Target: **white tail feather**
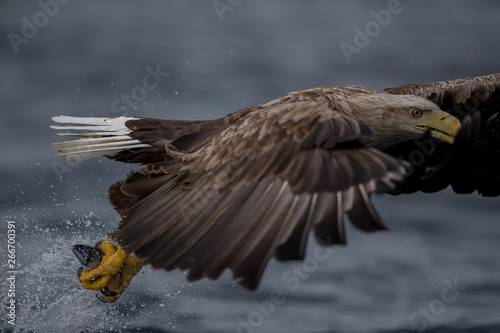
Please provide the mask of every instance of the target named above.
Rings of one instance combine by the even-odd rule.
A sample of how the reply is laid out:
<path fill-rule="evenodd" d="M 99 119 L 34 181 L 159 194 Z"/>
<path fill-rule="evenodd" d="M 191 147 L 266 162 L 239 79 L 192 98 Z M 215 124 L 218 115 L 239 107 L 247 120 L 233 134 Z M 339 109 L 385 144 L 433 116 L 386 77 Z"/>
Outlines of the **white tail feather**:
<path fill-rule="evenodd" d="M 52 118 L 55 122 L 69 124 L 79 124 L 62 126 L 56 125 L 49 126 L 54 129 L 68 131 L 87 131 L 85 132 L 69 132 L 57 133 L 58 135 L 82 137 L 82 139 L 55 143 L 53 145 L 60 153 L 57 157 L 70 160 L 80 161 L 103 156 L 109 156 L 124 150 L 136 148 L 149 147 L 147 144 L 142 144 L 139 140 L 133 139 L 127 134 L 132 131 L 125 126 L 125 122 L 129 120 L 138 119 L 127 117 L 105 118 L 58 116 Z"/>

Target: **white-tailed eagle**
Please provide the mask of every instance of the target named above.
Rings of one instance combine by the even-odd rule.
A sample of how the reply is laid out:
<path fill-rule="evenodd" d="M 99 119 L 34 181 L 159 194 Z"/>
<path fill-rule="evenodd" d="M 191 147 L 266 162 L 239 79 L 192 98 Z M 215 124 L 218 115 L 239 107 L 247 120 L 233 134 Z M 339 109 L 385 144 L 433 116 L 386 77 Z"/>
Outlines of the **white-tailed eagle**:
<path fill-rule="evenodd" d="M 80 161 L 102 156 L 122 162 L 143 164 L 142 168 L 110 187 L 109 198 L 122 219 L 112 236 L 118 245 L 106 241 L 97 247 L 103 256 L 100 266 L 86 269 L 80 277 L 83 287 L 103 291 L 108 300 L 115 301 L 144 263 L 159 269 L 189 270 L 188 279 L 194 281 L 203 278 L 217 279 L 226 268 L 230 268 L 241 285 L 250 290 L 256 289 L 267 264 L 273 256 L 280 260 L 303 259 L 309 232 L 313 231 L 320 245 L 345 244 L 344 215 L 358 229 L 369 232 L 386 229 L 370 200 L 371 193 L 388 193 L 435 192 L 451 186 L 456 193 L 477 193 L 487 196 L 500 196 L 500 74 L 443 82 L 403 86 L 377 91 L 357 86 L 318 87 L 290 93 L 264 104 L 244 109 L 219 119 L 202 121 L 168 120 L 145 118 L 88 118 L 57 116 L 54 121 L 69 125 L 52 127 L 66 132 L 58 134 L 81 137 L 81 139 L 54 144 L 62 158 Z"/>

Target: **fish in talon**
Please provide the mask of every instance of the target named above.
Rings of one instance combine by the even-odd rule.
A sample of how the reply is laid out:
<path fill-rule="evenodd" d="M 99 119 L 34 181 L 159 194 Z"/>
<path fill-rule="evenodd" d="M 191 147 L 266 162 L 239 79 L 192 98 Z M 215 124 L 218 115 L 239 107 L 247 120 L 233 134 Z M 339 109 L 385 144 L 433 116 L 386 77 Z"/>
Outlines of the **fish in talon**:
<path fill-rule="evenodd" d="M 88 245 L 73 245 L 73 252 L 74 254 L 82 265 L 78 270 L 78 277 L 80 278 L 81 273 L 84 271 L 89 271 L 98 267 L 102 259 L 103 253 L 99 248 L 100 242 L 93 247 Z"/>
<path fill-rule="evenodd" d="M 87 272 L 98 267 L 102 260 L 104 254 L 99 247 L 102 243 L 100 240 L 95 246 L 83 245 L 73 245 L 73 252 L 82 266 L 79 267 L 77 275 L 78 275 L 79 280 L 83 271 Z M 96 294 L 96 296 L 100 301 L 105 302 L 109 302 L 108 297 L 112 297 L 117 296 L 117 292 L 111 291 L 106 287 L 100 288 L 100 293 Z"/>

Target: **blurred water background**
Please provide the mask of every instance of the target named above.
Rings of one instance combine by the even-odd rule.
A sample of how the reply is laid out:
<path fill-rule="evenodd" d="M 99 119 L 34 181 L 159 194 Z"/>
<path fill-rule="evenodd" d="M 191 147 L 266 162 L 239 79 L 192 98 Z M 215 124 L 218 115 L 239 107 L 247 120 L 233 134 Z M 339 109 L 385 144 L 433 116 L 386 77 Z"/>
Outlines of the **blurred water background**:
<path fill-rule="evenodd" d="M 357 84 L 377 89 L 408 83 L 431 82 L 500 72 L 500 3 L 496 1 L 266 1 L 262 0 L 180 1 L 3 1 L 0 5 L 0 67 L 1 223 L 0 242 L 2 271 L 0 325 L 2 332 L 459 332 L 500 332 L 500 198 L 482 198 L 477 195 L 459 196 L 449 192 L 394 197 L 380 196 L 373 199 L 390 232 L 367 235 L 348 228 L 348 247 L 337 247 L 330 253 L 315 251 L 316 243 L 312 240 L 305 264 L 271 262 L 256 293 L 245 292 L 232 281 L 228 272 L 218 281 L 201 281 L 190 285 L 182 272 L 167 273 L 144 268 L 116 305 L 99 303 L 92 292 L 81 290 L 75 274 L 79 265 L 70 250 L 74 243 L 93 244 L 116 226 L 119 219 L 107 202 L 106 188 L 135 167 L 101 159 L 78 164 L 56 159 L 50 143 L 60 140 L 49 127 L 53 115 L 154 117 L 180 119 L 209 119 L 265 102 L 290 91 L 321 85 Z M 8 325 L 7 221 L 16 222 L 16 326 Z M 149 70 L 165 72 L 153 90 L 140 89 Z M 339 45 L 357 47 L 347 58 Z M 368 27 L 370 36 L 364 39 L 356 35 Z M 127 104 L 122 95 L 134 96 Z M 390 18 L 379 11 L 392 11 Z"/>

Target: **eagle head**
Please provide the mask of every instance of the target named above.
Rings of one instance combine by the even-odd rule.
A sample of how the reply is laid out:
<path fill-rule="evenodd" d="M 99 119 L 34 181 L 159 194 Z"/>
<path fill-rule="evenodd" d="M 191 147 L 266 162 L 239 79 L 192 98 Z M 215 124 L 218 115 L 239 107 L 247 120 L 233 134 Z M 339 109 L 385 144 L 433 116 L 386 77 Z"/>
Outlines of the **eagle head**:
<path fill-rule="evenodd" d="M 456 136 L 461 127 L 459 120 L 450 114 L 441 110 L 437 105 L 428 100 L 418 96 L 410 95 L 394 95 L 383 93 L 379 94 L 368 94 L 352 96 L 347 104 L 349 115 L 368 127 L 372 132 L 372 136 L 366 138 L 364 142 L 373 147 L 382 150 L 395 144 L 405 141 L 421 138 L 423 134 L 428 130 L 433 137 L 453 145 Z"/>

